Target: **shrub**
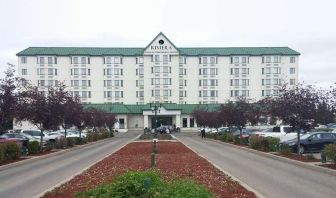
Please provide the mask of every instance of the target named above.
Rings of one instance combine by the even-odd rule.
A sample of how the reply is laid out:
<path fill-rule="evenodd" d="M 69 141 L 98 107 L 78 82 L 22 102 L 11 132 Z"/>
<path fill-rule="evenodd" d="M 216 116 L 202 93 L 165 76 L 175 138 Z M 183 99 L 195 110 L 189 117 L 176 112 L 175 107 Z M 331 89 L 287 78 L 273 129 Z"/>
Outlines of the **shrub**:
<path fill-rule="evenodd" d="M 280 142 L 280 139 L 278 138 L 270 137 L 266 137 L 263 139 L 266 139 L 268 143 L 267 142 L 268 146 L 267 148 L 265 147 L 266 150 L 264 151 L 268 151 L 273 152 L 277 151 L 277 146 Z"/>
<path fill-rule="evenodd" d="M 322 152 L 324 153 L 327 159 L 332 161 L 332 162 L 336 164 L 336 144 L 329 144 L 327 145 L 326 145 Z"/>
<path fill-rule="evenodd" d="M 261 149 L 262 145 L 262 137 L 254 135 L 253 135 L 249 137 L 249 142 L 250 146 L 254 149 Z"/>
<path fill-rule="evenodd" d="M 31 141 L 33 142 L 29 142 L 28 145 L 28 153 L 31 154 L 35 154 L 39 152 L 39 142 L 37 141 Z"/>
<path fill-rule="evenodd" d="M 249 137 L 249 142 L 250 146 L 254 149 L 256 149 L 268 152 L 275 152 L 277 149 L 277 145 L 279 144 L 280 140 L 279 138 L 268 137 L 264 137 L 253 135 Z"/>
<path fill-rule="evenodd" d="M 203 198 L 214 197 L 214 195 L 208 191 L 205 187 L 197 185 L 195 182 L 186 180 L 180 180 L 169 182 L 169 183 L 162 180 L 159 174 L 155 171 L 145 171 L 141 172 L 137 171 L 129 171 L 123 175 L 116 178 L 113 183 L 103 185 L 91 190 L 84 192 L 76 193 L 76 197 L 138 197 L 142 198 L 149 197 L 188 197 Z"/>
<path fill-rule="evenodd" d="M 51 151 L 54 147 L 55 142 L 50 142 L 50 141 L 46 144 L 45 151 Z"/>
<path fill-rule="evenodd" d="M 287 145 L 282 145 L 280 148 L 280 152 L 279 150 L 280 154 L 285 155 L 290 155 L 292 153 L 292 149 Z"/>
<path fill-rule="evenodd" d="M 57 139 L 55 142 L 55 148 L 57 149 L 61 149 L 66 148 L 67 144 L 67 140 L 64 138 L 59 138 L 61 139 Z"/>
<path fill-rule="evenodd" d="M 13 142 L 8 142 L 4 144 L 5 148 L 5 160 L 14 160 L 19 158 L 21 154 L 21 148 L 17 143 Z"/>
<path fill-rule="evenodd" d="M 5 148 L 4 143 L 1 143 L 0 146 L 0 163 L 4 161 L 5 161 Z"/>
<path fill-rule="evenodd" d="M 76 137 L 70 137 L 66 138 L 66 146 L 69 147 L 73 147 L 75 145 L 76 141 Z"/>
<path fill-rule="evenodd" d="M 235 135 L 233 139 L 234 144 L 240 144 L 240 139 L 239 135 Z"/>

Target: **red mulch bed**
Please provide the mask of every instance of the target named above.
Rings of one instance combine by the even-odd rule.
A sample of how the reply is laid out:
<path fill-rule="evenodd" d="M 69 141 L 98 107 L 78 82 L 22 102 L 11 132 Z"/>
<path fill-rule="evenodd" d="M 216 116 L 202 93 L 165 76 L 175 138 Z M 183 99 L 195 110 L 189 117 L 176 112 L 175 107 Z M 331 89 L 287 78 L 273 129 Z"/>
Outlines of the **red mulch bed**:
<path fill-rule="evenodd" d="M 166 180 L 171 180 L 175 178 L 189 178 L 194 180 L 198 183 L 202 184 L 206 186 L 219 197 L 235 197 L 233 198 L 244 197 L 249 198 L 256 197 L 254 193 L 247 190 L 238 183 L 234 181 L 228 176 L 223 173 L 203 158 L 200 157 L 181 143 L 177 142 L 158 142 L 158 153 L 156 156 L 157 164 L 157 168 Z M 74 197 L 75 192 L 83 191 L 95 187 L 100 184 L 111 182 L 117 176 L 129 170 L 145 170 L 150 169 L 150 155 L 153 148 L 153 144 L 149 142 L 133 142 L 124 147 L 120 150 L 97 163 L 79 175 L 76 176 L 68 182 L 64 184 L 43 196 L 44 198 L 67 197 Z"/>
<path fill-rule="evenodd" d="M 320 160 L 318 159 L 311 159 L 307 158 L 307 156 L 300 155 L 296 154 L 292 154 L 288 155 L 280 154 L 276 153 L 278 154 L 274 154 L 276 155 L 284 157 L 295 160 L 305 162 L 320 162 Z"/>
<path fill-rule="evenodd" d="M 328 168 L 336 170 L 336 164 L 320 164 L 322 165 L 318 165 L 326 168 Z"/>
<path fill-rule="evenodd" d="M 45 151 L 41 153 L 34 154 L 28 155 L 31 156 L 41 156 L 56 152 L 58 151 L 54 150 L 52 151 Z"/>

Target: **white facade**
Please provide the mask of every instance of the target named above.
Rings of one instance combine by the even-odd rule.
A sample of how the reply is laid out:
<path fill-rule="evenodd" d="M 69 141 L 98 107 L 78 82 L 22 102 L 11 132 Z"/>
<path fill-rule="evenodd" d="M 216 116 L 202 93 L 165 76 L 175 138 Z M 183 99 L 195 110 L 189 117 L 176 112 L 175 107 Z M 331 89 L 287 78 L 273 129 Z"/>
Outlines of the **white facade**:
<path fill-rule="evenodd" d="M 287 47 L 233 48 L 177 48 L 161 32 L 146 48 L 46 48 L 28 48 L 17 54 L 19 59 L 18 68 L 19 76 L 27 79 L 34 85 L 38 85 L 41 91 L 46 91 L 48 86 L 60 82 L 65 83 L 71 93 L 79 95 L 83 103 L 94 103 L 146 104 L 152 102 L 187 104 L 201 104 L 224 103 L 228 100 L 233 100 L 238 96 L 245 96 L 252 99 L 258 100 L 265 96 L 278 94 L 278 85 L 285 83 L 295 85 L 298 81 L 298 71 L 299 53 Z M 147 124 L 143 116 L 137 116 L 129 117 L 128 128 L 142 128 Z"/>

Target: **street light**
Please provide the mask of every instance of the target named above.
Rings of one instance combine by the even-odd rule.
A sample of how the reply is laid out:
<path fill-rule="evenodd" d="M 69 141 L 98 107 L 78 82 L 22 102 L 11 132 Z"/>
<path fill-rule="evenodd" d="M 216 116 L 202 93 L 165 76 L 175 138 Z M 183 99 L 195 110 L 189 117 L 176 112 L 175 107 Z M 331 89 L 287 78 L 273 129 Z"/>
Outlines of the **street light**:
<path fill-rule="evenodd" d="M 157 136 L 157 115 L 158 111 L 160 114 L 160 108 L 162 107 L 161 103 L 150 103 L 150 107 L 152 111 L 153 114 L 154 112 L 155 127 L 154 134 L 154 138 L 158 137 Z"/>

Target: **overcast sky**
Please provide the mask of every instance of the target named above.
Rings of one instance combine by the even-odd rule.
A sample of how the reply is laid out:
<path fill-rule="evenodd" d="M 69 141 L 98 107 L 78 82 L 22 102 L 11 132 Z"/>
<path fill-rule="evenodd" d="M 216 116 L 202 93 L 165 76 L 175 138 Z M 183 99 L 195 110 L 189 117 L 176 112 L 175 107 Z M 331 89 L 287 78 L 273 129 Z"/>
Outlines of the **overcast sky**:
<path fill-rule="evenodd" d="M 30 46 L 53 46 L 110 47 L 144 47 L 161 31 L 178 47 L 242 47 L 287 46 L 301 53 L 299 66 L 300 70 L 299 76 L 301 81 L 324 86 L 336 82 L 336 0 L 330 0 L 56 0 L 0 0 L 0 77 L 4 77 L 3 72 L 7 66 L 7 62 L 17 64 L 16 53 Z"/>

